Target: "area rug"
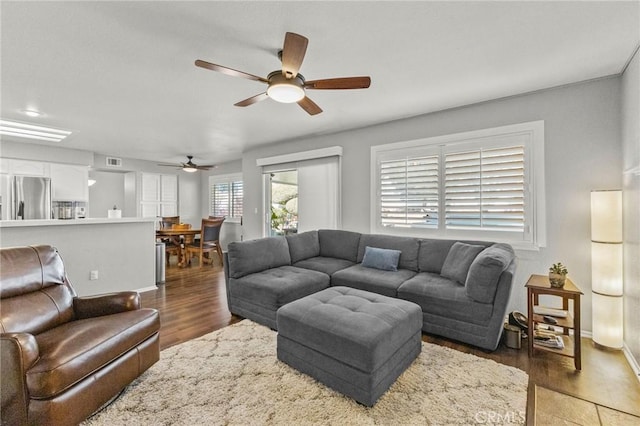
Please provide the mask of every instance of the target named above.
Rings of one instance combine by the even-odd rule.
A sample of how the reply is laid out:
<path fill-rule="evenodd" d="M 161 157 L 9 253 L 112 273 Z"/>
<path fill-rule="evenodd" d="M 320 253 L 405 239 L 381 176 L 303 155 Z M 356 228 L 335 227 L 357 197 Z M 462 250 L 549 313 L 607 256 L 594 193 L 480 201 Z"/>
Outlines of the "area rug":
<path fill-rule="evenodd" d="M 248 320 L 244 320 L 194 340 L 161 351 L 161 360 L 139 378 L 112 404 L 83 424 L 92 426 L 101 425 L 308 425 L 316 424 L 331 425 L 396 425 L 503 424 L 523 424 L 525 419 L 528 376 L 521 370 L 448 348 L 423 342 L 422 353 L 371 409 L 363 406 L 277 360 L 276 353 L 276 332 Z"/>

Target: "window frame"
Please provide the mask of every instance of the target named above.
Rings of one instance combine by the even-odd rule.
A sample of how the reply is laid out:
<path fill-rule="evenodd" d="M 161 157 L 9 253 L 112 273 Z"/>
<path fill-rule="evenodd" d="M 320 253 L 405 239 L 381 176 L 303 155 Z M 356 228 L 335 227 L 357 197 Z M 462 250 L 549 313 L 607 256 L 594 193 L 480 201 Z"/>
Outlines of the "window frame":
<path fill-rule="evenodd" d="M 478 240 L 505 242 L 511 244 L 514 248 L 524 250 L 536 250 L 546 246 L 546 226 L 544 168 L 544 121 L 529 122 L 446 135 L 380 145 L 371 147 L 370 229 L 372 233 L 404 235 L 429 238 Z M 446 229 L 444 213 L 445 191 L 445 154 L 466 149 L 488 149 L 513 145 L 513 140 L 521 140 L 524 147 L 524 162 L 525 224 L 527 228 L 524 233 L 511 233 L 504 231 L 453 229 Z M 436 151 L 439 156 L 439 198 L 438 203 L 440 215 L 437 228 L 419 227 L 382 226 L 381 211 L 381 202 L 380 165 L 382 161 L 431 155 Z M 516 234 L 523 237 L 514 238 Z"/>
<path fill-rule="evenodd" d="M 242 203 L 244 211 L 244 183 L 241 173 L 233 173 L 235 174 L 215 175 L 209 176 L 208 185 L 208 209 L 209 215 L 214 215 L 212 209 L 212 188 L 214 185 L 225 184 L 229 185 L 229 195 L 228 199 L 230 215 L 225 217 L 225 221 L 233 223 L 241 223 L 242 219 L 242 215 L 235 215 L 233 211 L 233 183 L 242 182 L 243 192 L 243 198 Z"/>

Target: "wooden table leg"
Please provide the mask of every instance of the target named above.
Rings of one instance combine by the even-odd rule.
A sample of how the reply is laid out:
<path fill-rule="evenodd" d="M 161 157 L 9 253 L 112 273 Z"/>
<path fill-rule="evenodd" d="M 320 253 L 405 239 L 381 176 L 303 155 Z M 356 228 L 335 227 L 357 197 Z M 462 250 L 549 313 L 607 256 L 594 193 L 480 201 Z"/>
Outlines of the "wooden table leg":
<path fill-rule="evenodd" d="M 573 299 L 574 303 L 574 358 L 574 362 L 576 370 L 581 370 L 581 335 L 580 326 L 581 322 L 580 299 L 580 295 L 576 294 Z"/>
<path fill-rule="evenodd" d="M 531 288 L 527 288 L 528 318 L 528 327 L 527 331 L 528 335 L 528 354 L 530 358 L 533 357 L 533 349 L 534 333 L 533 326 L 534 328 L 533 313 L 534 297 L 533 297 Z"/>

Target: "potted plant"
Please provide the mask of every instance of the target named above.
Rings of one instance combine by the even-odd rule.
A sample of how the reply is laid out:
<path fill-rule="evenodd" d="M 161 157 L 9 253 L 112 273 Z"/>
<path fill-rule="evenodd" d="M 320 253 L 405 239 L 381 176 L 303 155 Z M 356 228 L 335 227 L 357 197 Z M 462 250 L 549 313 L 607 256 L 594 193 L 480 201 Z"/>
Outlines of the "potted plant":
<path fill-rule="evenodd" d="M 556 288 L 560 288 L 564 286 L 566 278 L 568 271 L 566 267 L 560 262 L 553 264 L 549 269 L 549 280 L 552 287 Z"/>

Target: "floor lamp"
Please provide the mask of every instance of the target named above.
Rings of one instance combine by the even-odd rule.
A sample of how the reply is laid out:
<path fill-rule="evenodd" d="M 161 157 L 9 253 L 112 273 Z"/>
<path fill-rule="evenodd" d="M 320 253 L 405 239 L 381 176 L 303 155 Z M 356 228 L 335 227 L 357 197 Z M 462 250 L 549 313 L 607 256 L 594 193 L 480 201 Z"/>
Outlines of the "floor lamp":
<path fill-rule="evenodd" d="M 621 349 L 623 345 L 623 257 L 622 230 L 622 191 L 618 190 L 591 191 L 591 224 L 592 258 L 592 338 L 595 343 L 610 348 Z"/>

